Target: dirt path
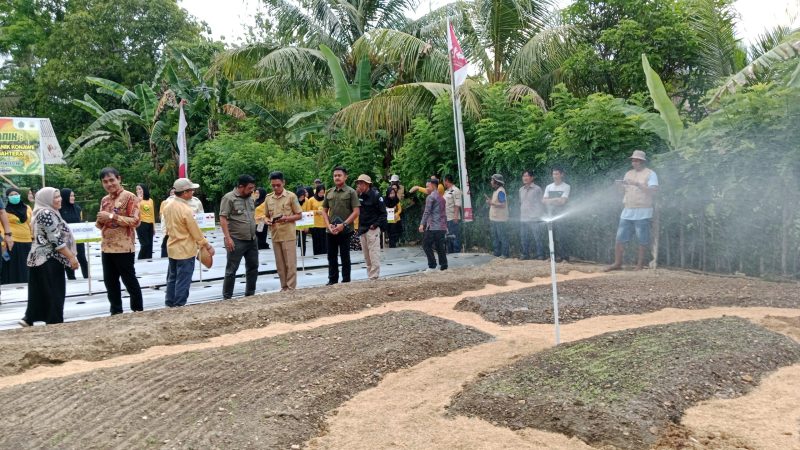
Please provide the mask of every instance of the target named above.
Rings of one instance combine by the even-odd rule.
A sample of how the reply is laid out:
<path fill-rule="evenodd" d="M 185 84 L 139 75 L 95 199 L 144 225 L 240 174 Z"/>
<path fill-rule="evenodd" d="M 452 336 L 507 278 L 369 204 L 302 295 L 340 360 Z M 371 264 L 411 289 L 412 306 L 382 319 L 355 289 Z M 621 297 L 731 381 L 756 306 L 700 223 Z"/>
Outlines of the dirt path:
<path fill-rule="evenodd" d="M 748 395 L 736 399 L 708 401 L 686 411 L 681 423 L 699 440 L 739 440 L 745 442 L 752 449 L 800 449 L 800 363 L 792 366 L 780 369 L 762 381 L 761 385 Z"/>

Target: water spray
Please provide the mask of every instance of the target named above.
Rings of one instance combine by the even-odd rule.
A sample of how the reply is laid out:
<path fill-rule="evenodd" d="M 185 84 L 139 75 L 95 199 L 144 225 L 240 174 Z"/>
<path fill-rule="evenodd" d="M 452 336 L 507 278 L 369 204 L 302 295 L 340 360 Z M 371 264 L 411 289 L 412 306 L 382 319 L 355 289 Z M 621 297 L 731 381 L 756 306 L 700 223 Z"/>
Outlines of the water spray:
<path fill-rule="evenodd" d="M 553 222 L 557 217 L 545 219 L 547 225 L 549 241 L 550 257 L 551 275 L 553 299 L 553 311 L 555 331 L 555 343 L 557 346 L 560 342 L 559 312 L 558 303 L 556 267 L 554 242 L 553 231 Z"/>

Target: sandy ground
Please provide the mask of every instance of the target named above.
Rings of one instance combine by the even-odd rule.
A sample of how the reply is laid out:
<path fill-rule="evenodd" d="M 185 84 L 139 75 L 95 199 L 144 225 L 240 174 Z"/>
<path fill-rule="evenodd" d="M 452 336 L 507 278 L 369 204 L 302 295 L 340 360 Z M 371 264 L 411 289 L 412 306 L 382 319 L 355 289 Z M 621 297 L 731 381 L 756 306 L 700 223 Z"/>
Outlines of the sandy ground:
<path fill-rule="evenodd" d="M 304 323 L 277 323 L 213 337 L 207 341 L 165 346 L 152 346 L 140 353 L 93 361 L 72 361 L 58 366 L 40 367 L 19 374 L 0 378 L 0 388 L 18 385 L 45 378 L 54 378 L 128 364 L 135 364 L 198 349 L 229 346 L 267 337 L 358 319 L 390 311 L 418 311 L 468 325 L 495 336 L 491 342 L 426 360 L 415 366 L 386 375 L 377 386 L 357 394 L 327 418 L 327 433 L 308 442 L 308 448 L 464 448 L 543 448 L 582 449 L 591 448 L 579 440 L 556 434 L 529 429 L 516 432 L 481 420 L 447 416 L 447 406 L 452 396 L 483 372 L 493 370 L 513 362 L 523 355 L 553 346 L 553 325 L 533 324 L 506 326 L 486 321 L 475 313 L 453 310 L 455 304 L 467 297 L 491 295 L 548 284 L 550 278 L 535 278 L 530 282 L 509 281 L 501 286 L 488 284 L 483 288 L 454 295 L 415 301 L 392 301 L 351 313 L 317 318 Z M 694 436 L 723 436 L 731 442 L 740 441 L 755 449 L 783 449 L 800 448 L 800 388 L 800 364 L 780 370 L 768 377 L 751 393 L 738 399 L 709 401 L 690 409 L 683 422 Z M 755 321 L 797 339 L 800 334 L 800 326 L 793 324 L 800 316 L 800 309 L 757 307 L 719 307 L 699 310 L 667 309 L 645 314 L 594 317 L 560 327 L 563 342 L 594 336 L 606 332 L 649 325 L 734 315 Z M 558 277 L 563 281 L 582 278 L 628 276 L 624 273 L 608 274 L 573 272 Z M 498 265 L 520 265 L 519 261 L 506 261 L 494 266 L 492 270 L 502 269 Z M 789 317 L 791 322 L 775 321 L 774 317 Z M 476 276 L 468 284 L 473 287 L 479 280 Z M 482 274 L 480 278 L 490 281 L 491 276 Z M 427 281 L 419 277 L 420 289 Z M 505 274 L 504 281 L 513 278 Z"/>

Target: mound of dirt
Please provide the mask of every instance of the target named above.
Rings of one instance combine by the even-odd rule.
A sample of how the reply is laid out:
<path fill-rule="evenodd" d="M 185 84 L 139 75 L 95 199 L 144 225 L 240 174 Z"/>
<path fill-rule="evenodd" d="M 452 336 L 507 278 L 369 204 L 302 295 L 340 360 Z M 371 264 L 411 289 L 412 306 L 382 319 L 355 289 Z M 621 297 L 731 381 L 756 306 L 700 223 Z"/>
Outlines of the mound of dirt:
<path fill-rule="evenodd" d="M 192 352 L 143 363 L 53 380 L 46 380 L 0 391 L 0 414 L 5 425 L 0 437 L 1 448 L 144 448 L 149 446 L 168 448 L 295 448 L 322 431 L 324 416 L 356 393 L 376 384 L 385 374 L 458 349 L 487 341 L 492 336 L 450 321 L 414 312 L 386 314 L 213 350 Z"/>
<path fill-rule="evenodd" d="M 95 361 L 121 355 L 135 353 L 153 346 L 198 341 L 247 329 L 260 328 L 275 322 L 303 322 L 322 317 L 356 312 L 391 301 L 418 301 L 437 296 L 453 296 L 465 291 L 483 288 L 487 284 L 504 284 L 509 280 L 527 281 L 533 278 L 549 275 L 549 266 L 540 261 L 520 261 L 495 260 L 483 266 L 445 271 L 427 275 L 414 275 L 385 279 L 375 282 L 355 282 L 333 286 L 301 289 L 289 294 L 283 293 L 263 294 L 236 300 L 222 301 L 166 310 L 155 310 L 49 326 L 0 331 L 4 349 L 0 354 L 0 376 L 11 375 L 39 365 L 57 364 L 73 360 Z M 558 271 L 580 270 L 586 272 L 598 271 L 601 267 L 590 265 L 563 264 Z"/>
<path fill-rule="evenodd" d="M 608 276 L 584 280 L 566 281 L 558 285 L 560 319 L 562 323 L 569 323 L 596 316 L 638 314 L 657 311 L 665 308 L 696 309 L 725 306 L 746 307 L 759 306 L 785 308 L 800 308 L 800 298 L 797 284 L 770 282 L 748 278 L 705 276 L 684 272 L 660 270 L 654 274 L 650 271 L 634 272 L 618 272 Z M 502 324 L 553 323 L 552 288 L 544 285 L 512 292 L 494 295 L 466 298 L 458 303 L 454 309 L 478 313 L 486 320 Z"/>
<path fill-rule="evenodd" d="M 647 448 L 655 443 L 681 416 L 688 407 L 708 398 L 733 398 L 750 391 L 767 372 L 800 361 L 800 345 L 785 336 L 767 330 L 744 319 L 727 317 L 723 318 L 646 327 L 610 333 L 560 346 L 525 358 L 507 368 L 484 376 L 455 397 L 450 409 L 452 413 L 479 417 L 496 424 L 516 429 L 532 427 L 577 437 L 592 445 L 610 445 L 627 449 Z"/>

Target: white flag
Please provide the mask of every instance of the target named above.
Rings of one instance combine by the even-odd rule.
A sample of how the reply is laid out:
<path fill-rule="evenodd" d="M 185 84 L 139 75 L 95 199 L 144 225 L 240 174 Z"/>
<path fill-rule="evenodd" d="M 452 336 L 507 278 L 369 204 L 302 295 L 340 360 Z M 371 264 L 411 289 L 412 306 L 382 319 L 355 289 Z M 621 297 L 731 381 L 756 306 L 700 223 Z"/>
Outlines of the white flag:
<path fill-rule="evenodd" d="M 187 124 L 184 113 L 183 106 L 183 101 L 180 103 L 179 124 L 177 138 L 177 144 L 179 152 L 179 173 L 178 171 L 179 178 L 184 178 L 188 177 L 188 160 L 186 136 L 186 130 Z"/>

